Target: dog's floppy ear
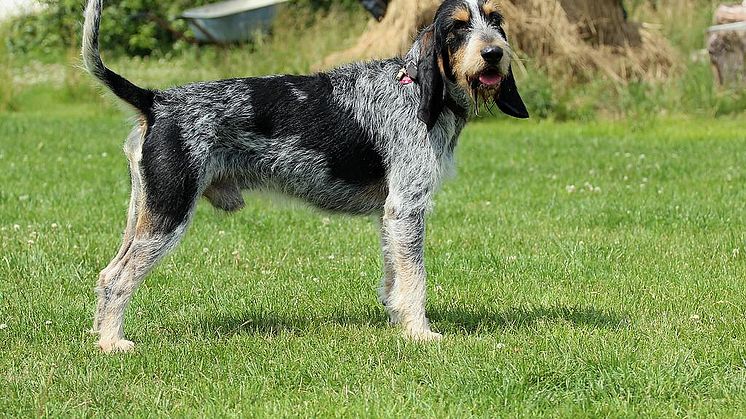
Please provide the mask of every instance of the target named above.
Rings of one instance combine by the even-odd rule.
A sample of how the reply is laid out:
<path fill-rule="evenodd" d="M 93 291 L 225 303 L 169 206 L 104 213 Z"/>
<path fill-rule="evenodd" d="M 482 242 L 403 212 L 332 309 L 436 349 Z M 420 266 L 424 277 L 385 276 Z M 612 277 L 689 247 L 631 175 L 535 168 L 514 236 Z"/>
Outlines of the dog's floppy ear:
<path fill-rule="evenodd" d="M 495 101 L 500 110 L 506 114 L 513 117 L 523 119 L 529 118 L 529 113 L 518 91 L 512 69 L 510 68 L 507 76 L 503 80 Z"/>
<path fill-rule="evenodd" d="M 429 132 L 434 127 L 444 107 L 444 98 L 445 88 L 443 76 L 439 63 L 441 52 L 434 24 L 424 29 L 420 37 L 420 51 L 417 68 L 417 77 L 420 89 L 420 103 L 418 111 L 418 116 L 426 125 Z"/>

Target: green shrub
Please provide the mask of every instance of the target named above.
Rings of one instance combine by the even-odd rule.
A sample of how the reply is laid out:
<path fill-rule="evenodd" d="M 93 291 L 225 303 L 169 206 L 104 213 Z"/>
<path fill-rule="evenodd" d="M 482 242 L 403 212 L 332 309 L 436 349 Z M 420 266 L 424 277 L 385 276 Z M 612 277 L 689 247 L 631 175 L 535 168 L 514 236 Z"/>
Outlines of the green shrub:
<path fill-rule="evenodd" d="M 179 19 L 179 15 L 186 9 L 212 3 L 217 0 L 174 0 L 170 1 L 148 0 L 107 0 L 104 4 L 102 23 L 101 42 L 107 46 L 107 50 L 130 56 L 166 55 L 173 52 L 178 52 L 189 44 L 180 41 L 174 33 L 156 22 L 152 17 L 156 16 L 166 22 L 177 32 L 190 34 L 186 21 Z M 11 52 L 20 53 L 38 58 L 57 59 L 60 51 L 66 49 L 77 49 L 79 45 L 85 0 L 40 0 L 47 6 L 43 12 L 15 20 L 9 30 L 9 45 Z M 358 0 L 292 0 L 292 7 L 327 10 L 333 5 L 342 5 L 347 8 L 357 7 Z"/>
<path fill-rule="evenodd" d="M 146 56 L 154 53 L 162 55 L 184 46 L 172 32 L 156 23 L 150 16 L 157 16 L 165 20 L 178 32 L 188 32 L 186 21 L 177 18 L 181 12 L 189 8 L 210 3 L 214 0 L 175 0 L 166 2 L 157 0 L 110 0 L 105 2 L 102 21 L 101 42 L 116 53 L 134 56 Z M 79 47 L 84 5 L 84 0 L 41 0 L 47 7 L 43 12 L 15 20 L 10 27 L 9 45 L 13 53 L 29 54 L 37 58 L 51 57 L 58 58 L 60 50 Z M 306 3 L 310 6 L 322 7 L 329 1 L 307 0 L 299 0 L 301 4 Z"/>

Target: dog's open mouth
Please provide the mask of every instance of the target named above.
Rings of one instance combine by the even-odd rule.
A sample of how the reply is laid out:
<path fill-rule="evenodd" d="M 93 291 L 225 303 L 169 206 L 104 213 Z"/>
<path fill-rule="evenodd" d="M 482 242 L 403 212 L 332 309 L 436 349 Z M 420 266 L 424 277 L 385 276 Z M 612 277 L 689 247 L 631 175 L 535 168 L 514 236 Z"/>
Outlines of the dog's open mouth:
<path fill-rule="evenodd" d="M 485 70 L 472 80 L 472 88 L 476 90 L 477 89 L 498 90 L 504 78 L 500 71 L 496 68 L 487 68 Z"/>
<path fill-rule="evenodd" d="M 490 111 L 491 113 L 490 104 L 493 103 L 499 92 L 502 83 L 505 77 L 501 71 L 494 67 L 488 67 L 476 76 L 472 78 L 470 83 L 472 100 L 474 101 L 474 113 L 479 116 L 480 99 L 481 97 L 483 103 L 485 103 Z"/>

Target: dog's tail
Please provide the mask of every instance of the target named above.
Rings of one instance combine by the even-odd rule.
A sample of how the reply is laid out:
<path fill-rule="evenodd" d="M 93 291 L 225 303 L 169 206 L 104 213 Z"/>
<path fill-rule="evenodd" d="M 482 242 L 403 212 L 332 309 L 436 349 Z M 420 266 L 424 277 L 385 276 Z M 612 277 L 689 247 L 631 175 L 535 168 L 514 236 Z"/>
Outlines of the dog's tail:
<path fill-rule="evenodd" d="M 85 12 L 85 18 L 83 36 L 82 53 L 84 65 L 88 72 L 94 76 L 116 95 L 146 116 L 150 114 L 153 106 L 155 94 L 153 91 L 139 87 L 107 68 L 100 57 L 99 44 L 99 34 L 101 17 L 103 5 L 103 0 L 88 0 Z"/>

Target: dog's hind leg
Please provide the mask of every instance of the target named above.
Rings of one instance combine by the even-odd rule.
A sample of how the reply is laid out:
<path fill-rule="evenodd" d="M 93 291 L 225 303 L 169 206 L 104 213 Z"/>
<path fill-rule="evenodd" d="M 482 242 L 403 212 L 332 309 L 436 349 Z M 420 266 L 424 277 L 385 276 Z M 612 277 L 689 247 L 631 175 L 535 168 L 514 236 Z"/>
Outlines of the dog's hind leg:
<path fill-rule="evenodd" d="M 126 143 L 125 149 L 129 162 L 129 166 L 131 178 L 131 192 L 126 224 L 120 248 L 116 255 L 104 269 L 100 272 L 97 284 L 97 288 L 103 288 L 109 283 L 112 277 L 113 270 L 122 259 L 129 249 L 134 239 L 137 220 L 139 203 L 142 197 L 142 181 L 139 170 L 139 152 L 144 128 L 139 128 L 132 132 Z M 91 333 L 99 333 L 99 326 L 98 322 L 102 308 L 100 298 L 94 313 L 93 327 Z"/>
<path fill-rule="evenodd" d="M 200 192 L 200 173 L 204 173 L 197 162 L 191 161 L 188 151 L 172 145 L 180 139 L 167 129 L 149 135 L 145 141 L 126 150 L 131 163 L 134 193 L 132 206 L 136 218 L 129 243 L 122 246 L 124 252 L 106 271 L 105 280 L 95 289 L 98 296 L 96 319 L 94 323 L 99 329 L 99 347 L 105 352 L 118 352 L 132 349 L 134 344 L 124 338 L 123 326 L 124 314 L 133 294 L 144 278 L 163 257 L 176 246 L 185 233 L 194 212 L 195 205 Z M 174 125 L 162 124 L 166 129 Z"/>
<path fill-rule="evenodd" d="M 116 266 L 119 264 L 130 248 L 135 236 L 135 229 L 137 217 L 137 199 L 134 186 L 133 189 L 127 219 L 127 225 L 123 235 L 122 243 L 117 254 L 104 269 L 100 272 L 98 281 L 96 287 L 99 289 L 106 287 L 111 280 L 115 271 Z M 92 329 L 92 333 L 99 333 L 99 321 L 101 312 L 103 308 L 101 299 L 98 300 L 94 315 L 94 319 Z"/>
<path fill-rule="evenodd" d="M 131 244 L 121 259 L 110 271 L 110 280 L 105 286 L 97 288 L 99 309 L 96 321 L 99 327 L 100 336 L 98 346 L 105 352 L 126 352 L 133 348 L 134 344 L 130 341 L 124 339 L 123 325 L 125 309 L 128 305 L 133 294 L 144 278 L 162 258 L 175 248 L 186 231 L 191 214 L 185 219 L 179 221 L 158 215 L 153 215 L 147 209 L 143 209 L 138 216 L 135 234 Z"/>

